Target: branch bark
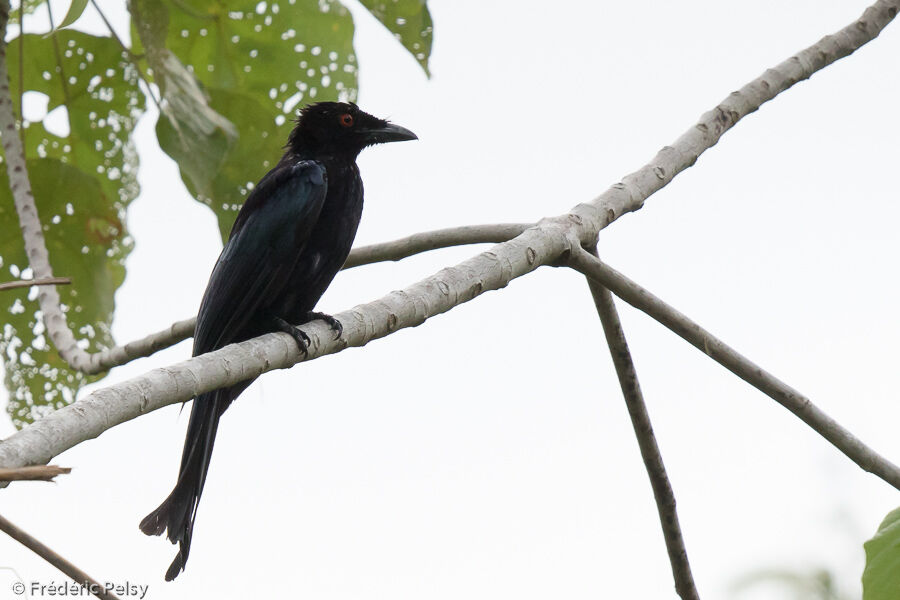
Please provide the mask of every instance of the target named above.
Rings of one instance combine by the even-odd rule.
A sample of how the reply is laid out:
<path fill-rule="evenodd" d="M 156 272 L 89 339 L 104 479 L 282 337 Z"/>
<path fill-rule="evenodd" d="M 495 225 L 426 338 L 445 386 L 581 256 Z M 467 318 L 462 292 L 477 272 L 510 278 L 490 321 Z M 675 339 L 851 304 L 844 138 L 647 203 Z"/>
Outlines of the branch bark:
<path fill-rule="evenodd" d="M 71 472 L 71 468 L 63 467 L 52 465 L 45 466 L 33 466 L 10 469 L 0 468 L 0 482 L 23 481 L 53 481 L 56 476 L 62 474 L 67 474 Z"/>
<path fill-rule="evenodd" d="M 580 249 L 570 256 L 570 266 L 604 286 L 627 303 L 644 312 L 703 352 L 730 371 L 777 402 L 813 429 L 864 470 L 874 474 L 900 491 L 900 469 L 870 448 L 817 407 L 806 397 L 746 358 L 691 320 L 640 286 L 587 252 Z"/>
<path fill-rule="evenodd" d="M 689 166 L 739 120 L 796 83 L 871 41 L 898 14 L 900 0 L 878 0 L 858 20 L 776 66 L 729 96 L 672 144 L 661 150 L 650 163 L 626 177 L 591 202 L 580 204 L 567 214 L 543 220 L 508 241 L 411 286 L 337 316 L 344 324 L 344 337 L 332 342 L 330 332 L 323 323 L 312 323 L 302 328 L 314 339 L 308 358 L 363 344 L 406 327 L 411 327 L 488 291 L 504 287 L 510 281 L 543 265 L 555 263 L 581 246 L 594 246 L 599 232 L 621 215 L 640 209 L 644 201 Z M 100 390 L 22 430 L 0 444 L 0 465 L 11 467 L 45 463 L 59 453 L 115 425 L 165 405 L 187 400 L 201 392 L 226 386 L 276 368 L 287 368 L 303 359 L 287 334 L 269 334 L 163 369 L 158 369 L 123 383 Z M 0 124 L 5 148 L 9 132 L 15 133 L 3 58 L 0 54 Z M 8 161 L 12 181 L 20 183 L 24 176 Z M 21 198 L 24 192 L 19 186 L 13 194 Z"/>
<path fill-rule="evenodd" d="M 0 531 L 4 532 L 43 558 L 78 584 L 83 586 L 90 593 L 103 600 L 118 600 L 117 596 L 106 590 L 106 587 L 95 580 L 47 546 L 24 531 L 0 515 Z"/>
<path fill-rule="evenodd" d="M 692 574 L 676 510 L 676 501 L 653 430 L 636 371 L 612 295 L 609 290 L 588 277 L 588 284 L 603 327 L 606 339 L 623 394 L 645 467 L 651 484 L 666 545 L 677 593 L 682 600 L 700 600 Z"/>
<path fill-rule="evenodd" d="M 25 287 L 55 285 L 64 285 L 71 284 L 71 279 L 67 277 L 50 277 L 52 278 L 24 280 L 12 281 L 0 283 L 0 291 Z"/>
<path fill-rule="evenodd" d="M 514 238 L 534 224 L 515 223 L 517 224 L 493 224 L 464 226 L 437 230 L 414 234 L 397 240 L 356 248 L 351 252 L 342 269 L 348 269 L 364 265 L 387 261 L 397 261 L 427 251 L 462 245 L 485 243 L 501 243 Z"/>

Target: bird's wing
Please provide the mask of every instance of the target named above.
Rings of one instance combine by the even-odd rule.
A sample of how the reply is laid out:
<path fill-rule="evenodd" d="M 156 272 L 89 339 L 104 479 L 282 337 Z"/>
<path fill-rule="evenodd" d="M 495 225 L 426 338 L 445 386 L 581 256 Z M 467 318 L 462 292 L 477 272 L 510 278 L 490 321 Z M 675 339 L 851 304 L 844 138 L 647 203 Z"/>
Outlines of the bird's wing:
<path fill-rule="evenodd" d="M 324 166 L 314 161 L 282 162 L 263 178 L 247 199 L 238 216 L 229 238 L 213 270 L 198 314 L 194 344 L 194 356 L 234 342 L 251 320 L 263 316 L 258 313 L 284 285 L 317 220 L 325 199 L 327 184 Z"/>

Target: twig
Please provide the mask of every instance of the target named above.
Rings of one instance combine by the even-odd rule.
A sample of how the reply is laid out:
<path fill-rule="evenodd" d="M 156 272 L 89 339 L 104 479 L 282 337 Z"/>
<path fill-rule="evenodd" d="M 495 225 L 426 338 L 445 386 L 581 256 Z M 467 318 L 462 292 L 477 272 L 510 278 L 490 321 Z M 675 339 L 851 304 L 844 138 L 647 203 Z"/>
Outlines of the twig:
<path fill-rule="evenodd" d="M 59 46 L 58 33 L 55 24 L 52 11 L 51 2 L 46 2 L 50 27 L 50 33 L 54 50 L 63 95 L 64 99 L 64 103 L 67 108 L 70 104 L 70 98 L 67 79 L 63 65 L 62 54 Z M 24 107 L 20 107 L 20 110 L 24 111 Z"/>
<path fill-rule="evenodd" d="M 864 470 L 874 474 L 896 488 L 900 490 L 900 469 L 895 465 L 875 452 L 817 407 L 806 397 L 744 357 L 684 315 L 668 305 L 648 291 L 579 247 L 569 256 L 570 266 L 592 279 L 596 280 L 627 303 L 644 312 L 703 352 L 730 371 L 780 404 L 818 433 Z"/>
<path fill-rule="evenodd" d="M 432 250 L 462 245 L 485 243 L 498 243 L 507 241 L 516 237 L 533 224 L 495 224 L 466 226 L 436 230 L 415 234 L 392 241 L 356 248 L 352 251 L 342 268 L 347 269 L 384 261 L 398 261 L 416 254 Z"/>
<path fill-rule="evenodd" d="M 100 7 L 96 0 L 90 0 L 92 5 L 106 26 L 111 35 L 119 45 L 122 50 L 127 54 L 138 75 L 139 79 L 147 89 L 147 93 L 162 115 L 162 110 L 160 100 L 156 97 L 139 64 L 139 57 L 133 53 L 131 49 L 125 45 Z"/>
<path fill-rule="evenodd" d="M 645 404 L 635 368 L 613 298 L 609 290 L 588 277 L 588 282 L 603 328 L 643 460 L 652 488 L 667 549 L 677 593 L 684 600 L 699 600 L 699 595 L 694 582 L 676 510 L 676 501 L 653 430 L 648 411 Z"/>
<path fill-rule="evenodd" d="M 83 586 L 87 591 L 95 596 L 104 600 L 118 600 L 117 596 L 106 590 L 106 587 L 95 580 L 51 549 L 0 515 L 0 531 L 2 531 L 34 552 L 72 579 L 76 583 Z"/>
<path fill-rule="evenodd" d="M 25 287 L 51 285 L 64 285 L 71 284 L 71 279 L 67 277 L 48 277 L 50 278 L 13 281 L 0 283 L 0 291 Z"/>
<path fill-rule="evenodd" d="M 44 466 L 33 466 L 10 469 L 0 468 L 0 482 L 23 481 L 53 481 L 56 476 L 62 474 L 67 474 L 71 472 L 71 468 L 64 467 L 60 467 L 53 465 L 46 465 Z"/>
<path fill-rule="evenodd" d="M 18 83 L 20 118 L 19 123 L 23 146 L 27 147 L 26 140 L 26 134 L 24 114 L 24 57 L 25 53 L 24 42 L 24 27 L 25 11 L 22 5 L 22 0 L 20 0 L 19 37 L 18 38 L 19 53 L 18 60 Z"/>
<path fill-rule="evenodd" d="M 132 56 L 131 51 L 123 42 L 95 0 L 90 0 L 91 4 L 102 20 L 113 38 L 118 44 L 122 50 Z"/>

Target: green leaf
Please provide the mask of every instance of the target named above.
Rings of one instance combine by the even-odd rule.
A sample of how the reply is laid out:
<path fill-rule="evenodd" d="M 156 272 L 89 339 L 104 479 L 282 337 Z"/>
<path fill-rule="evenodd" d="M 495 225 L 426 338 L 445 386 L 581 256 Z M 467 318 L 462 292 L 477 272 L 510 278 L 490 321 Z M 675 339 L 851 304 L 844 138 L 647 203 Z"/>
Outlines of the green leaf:
<path fill-rule="evenodd" d="M 130 135 L 144 107 L 144 97 L 138 87 L 138 74 L 115 40 L 70 30 L 58 31 L 52 38 L 31 34 L 24 35 L 24 90 L 44 93 L 48 98 L 48 115 L 56 109 L 65 112 L 69 132 L 66 137 L 49 133 L 43 122 L 26 123 L 23 133 L 27 157 L 54 157 L 92 174 L 101 174 L 100 180 L 105 193 L 111 202 L 126 204 L 136 197 L 139 191 L 136 179 L 138 160 Z M 14 39 L 8 46 L 8 64 L 11 70 L 11 90 L 17 113 L 21 114 L 19 106 L 18 69 L 19 43 Z M 60 61 L 55 57 L 58 46 Z"/>
<path fill-rule="evenodd" d="M 167 119 L 160 118 L 157 124 L 157 134 L 161 147 L 178 162 L 187 187 L 195 197 L 209 205 L 217 215 L 223 241 L 227 238 L 234 220 L 250 187 L 268 169 L 276 163 L 281 152 L 282 142 L 274 120 L 251 118 L 266 113 L 266 107 L 260 104 L 253 95 L 223 90 L 212 90 L 212 104 L 227 106 L 237 114 L 242 113 L 249 116 L 240 119 L 241 139 L 239 143 L 233 144 L 222 135 L 208 137 L 206 150 L 192 155 L 183 152 L 175 131 Z M 259 173 L 247 168 L 253 165 L 260 165 Z M 214 174 L 205 178 L 199 177 L 201 173 Z M 272 158 L 260 161 L 260 156 Z"/>
<path fill-rule="evenodd" d="M 132 246 L 123 224 L 124 212 L 105 193 L 99 179 L 57 159 L 30 159 L 27 164 L 54 274 L 72 278 L 72 285 L 58 287 L 61 303 L 69 324 L 79 339 L 85 341 L 85 349 L 92 352 L 113 345 L 110 329 L 114 308 L 114 293 L 125 278 L 124 261 Z M 0 298 L 0 305 L 4 313 L 0 352 L 3 357 L 10 400 L 7 409 L 15 425 L 20 427 L 74 400 L 77 390 L 83 385 L 102 376 L 89 377 L 69 369 L 45 335 L 37 300 L 37 288 L 4 291 Z M 0 178 L 0 263 L 4 280 L 28 277 L 27 262 L 6 174 L 3 168 Z"/>
<path fill-rule="evenodd" d="M 157 132 L 162 149 L 180 164 L 182 178 L 192 194 L 215 211 L 224 240 L 248 191 L 281 157 L 296 108 L 314 100 L 355 100 L 357 81 L 356 58 L 352 50 L 353 22 L 348 10 L 336 0 L 297 0 L 293 2 L 266 2 L 247 0 L 225 3 L 215 0 L 180 0 L 163 2 L 144 0 L 132 3 L 132 17 L 158 84 L 165 87 L 168 100 L 190 102 L 187 91 L 171 92 L 170 73 L 160 57 L 164 26 L 166 47 L 193 74 L 208 101 L 208 108 L 234 126 L 238 139 L 230 142 L 227 127 L 192 129 L 171 118 L 157 122 Z M 211 113 L 197 114 L 191 110 L 191 115 L 216 124 Z M 158 13 L 149 23 L 145 12 L 152 7 Z"/>
<path fill-rule="evenodd" d="M 873 538 L 865 542 L 866 564 L 862 578 L 863 586 L 863 600 L 895 600 L 900 597 L 900 507 L 889 513 L 882 522 Z"/>
<path fill-rule="evenodd" d="M 88 0 L 72 0 L 68 11 L 62 22 L 54 29 L 49 34 L 53 34 L 58 30 L 66 27 L 74 23 L 83 13 L 88 3 Z"/>
<path fill-rule="evenodd" d="M 425 0 L 360 0 L 361 4 L 367 8 L 396 38 L 410 53 L 419 63 L 426 74 L 430 76 L 428 64 L 432 47 L 433 35 L 433 23 Z"/>

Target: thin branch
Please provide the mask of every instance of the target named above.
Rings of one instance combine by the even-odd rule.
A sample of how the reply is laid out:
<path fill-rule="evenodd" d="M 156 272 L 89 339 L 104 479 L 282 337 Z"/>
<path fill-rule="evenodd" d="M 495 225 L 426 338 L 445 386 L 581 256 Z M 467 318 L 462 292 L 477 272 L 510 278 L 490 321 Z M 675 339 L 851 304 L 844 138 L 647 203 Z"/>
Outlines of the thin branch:
<path fill-rule="evenodd" d="M 125 45 L 100 7 L 96 0 L 90 0 L 92 5 L 104 23 L 111 35 L 119 45 L 122 50 L 126 53 L 135 69 L 141 82 L 143 83 L 147 90 L 147 94 L 157 107 L 162 115 L 162 108 L 159 100 L 154 93 L 139 64 L 139 56 L 135 55 L 131 49 Z"/>
<path fill-rule="evenodd" d="M 27 147 L 26 140 L 26 134 L 24 114 L 24 57 L 25 53 L 24 40 L 24 22 L 25 14 L 24 7 L 20 7 L 19 29 L 18 44 L 19 48 L 18 63 L 18 82 L 20 117 L 19 123 L 23 146 Z"/>
<path fill-rule="evenodd" d="M 66 285 L 71 284 L 71 279 L 67 277 L 51 277 L 42 279 L 20 280 L 0 283 L 0 291 L 25 287 L 51 285 Z"/>
<path fill-rule="evenodd" d="M 627 303 L 644 312 L 703 352 L 730 371 L 777 402 L 813 429 L 864 470 L 874 474 L 896 488 L 900 490 L 900 468 L 875 452 L 817 407 L 806 397 L 746 358 L 681 313 L 668 305 L 651 293 L 579 247 L 569 256 L 570 266 L 604 286 Z"/>
<path fill-rule="evenodd" d="M 336 352 L 348 346 L 359 346 L 403 328 L 417 326 L 429 318 L 474 298 L 484 292 L 506 286 L 509 282 L 586 245 L 594 245 L 600 231 L 623 214 L 640 209 L 645 199 L 669 183 L 677 174 L 690 166 L 739 120 L 785 90 L 875 38 L 900 10 L 900 0 L 879 0 L 850 25 L 776 66 L 728 97 L 671 145 L 663 148 L 650 163 L 625 178 L 591 202 L 578 205 L 565 215 L 544 219 L 517 236 L 455 266 L 446 268 L 418 283 L 336 316 L 344 323 L 344 334 L 339 341 L 332 341 L 332 332 L 324 323 L 315 322 L 302 327 L 313 340 L 308 358 Z M 303 359 L 288 334 L 269 334 L 161 369 L 156 369 L 132 380 L 101 389 L 25 428 L 0 443 L 0 465 L 11 467 L 46 463 L 55 455 L 116 425 L 162 406 L 190 399 L 197 394 L 256 377 L 265 371 L 290 367 Z M 0 128 L 16 205 L 23 222 L 21 207 L 34 204 L 16 184 L 28 179 L 14 167 L 24 168 L 24 162 L 12 160 L 21 155 L 21 146 L 6 147 L 12 138 L 18 143 L 9 98 L 4 46 L 0 41 Z M 0 12 L 9 4 L 0 0 Z M 26 234 L 26 248 L 32 244 Z"/>
<path fill-rule="evenodd" d="M 62 53 L 59 45 L 59 41 L 52 11 L 51 2 L 46 3 L 47 8 L 53 47 L 58 69 L 61 86 L 64 99 L 64 103 L 67 108 L 70 104 L 70 97 L 68 87 L 68 83 L 63 66 Z M 24 111 L 24 107 L 20 107 L 20 110 Z"/>
<path fill-rule="evenodd" d="M 160 350 L 169 347 L 193 336 L 196 322 L 196 318 L 179 321 L 162 330 L 123 345 L 99 351 L 90 355 L 90 363 L 83 371 L 88 374 L 99 373 L 130 362 L 135 359 L 149 356 Z"/>
<path fill-rule="evenodd" d="M 0 482 L 23 481 L 53 481 L 56 476 L 63 474 L 67 474 L 71 472 L 71 468 L 64 467 L 60 467 L 53 465 L 46 465 L 44 466 L 33 466 L 10 469 L 0 468 Z"/>
<path fill-rule="evenodd" d="M 519 235 L 534 224 L 516 223 L 514 224 L 498 224 L 463 226 L 418 233 L 392 241 L 356 248 L 351 253 L 342 268 L 347 269 L 384 261 L 397 261 L 423 252 L 456 246 L 471 244 L 505 242 Z"/>
<path fill-rule="evenodd" d="M 34 552 L 51 564 L 95 596 L 104 600 L 118 600 L 117 596 L 106 590 L 106 586 L 98 582 L 47 546 L 24 531 L 0 515 L 0 531 L 2 531 Z"/>
<path fill-rule="evenodd" d="M 588 277 L 588 282 L 604 331 L 645 467 L 651 484 L 666 545 L 677 593 L 684 600 L 699 600 L 699 595 L 694 582 L 677 514 L 675 498 L 653 430 L 648 411 L 645 404 L 635 368 L 613 298 L 609 290 Z"/>
<path fill-rule="evenodd" d="M 96 0 L 90 0 L 91 4 L 102 20 L 107 28 L 110 34 L 124 52 L 128 53 L 133 58 L 130 48 L 126 46 L 118 35 L 110 22 L 100 8 Z"/>

